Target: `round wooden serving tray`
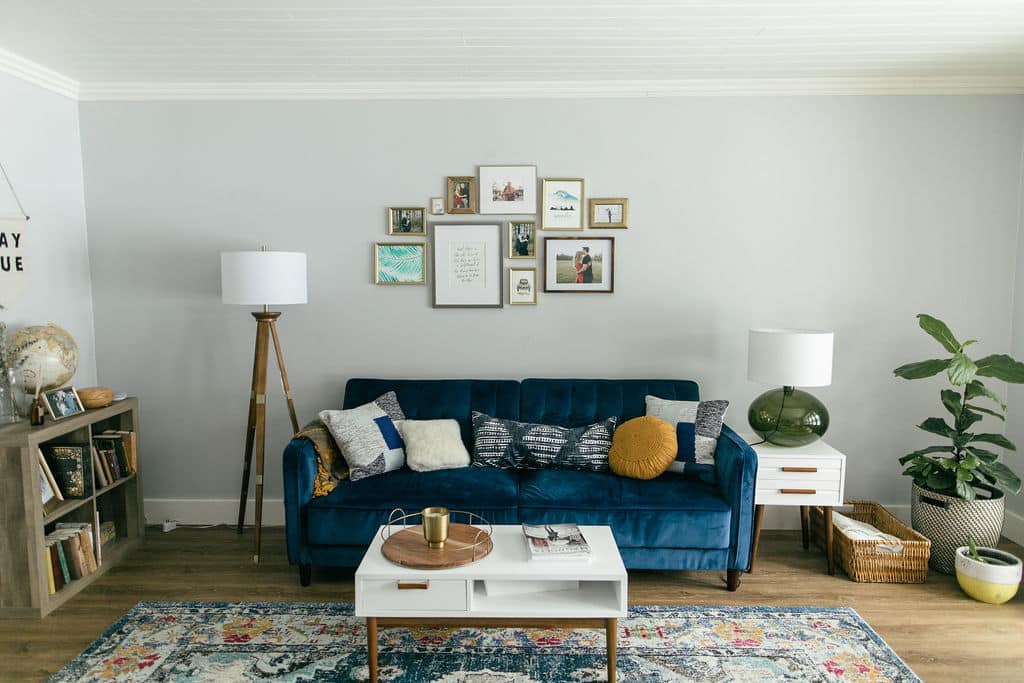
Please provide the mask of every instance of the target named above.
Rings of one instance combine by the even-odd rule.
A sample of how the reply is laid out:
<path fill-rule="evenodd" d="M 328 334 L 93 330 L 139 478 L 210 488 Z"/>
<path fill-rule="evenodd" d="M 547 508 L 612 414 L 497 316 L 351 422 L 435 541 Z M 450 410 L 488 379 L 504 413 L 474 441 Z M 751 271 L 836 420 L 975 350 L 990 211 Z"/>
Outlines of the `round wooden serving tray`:
<path fill-rule="evenodd" d="M 449 535 L 444 548 L 436 549 L 429 548 L 423 534 L 422 525 L 411 526 L 393 533 L 384 541 L 381 550 L 385 558 L 394 563 L 406 567 L 429 570 L 449 569 L 470 564 L 488 555 L 493 550 L 493 541 L 485 530 L 466 524 L 451 523 L 449 527 Z M 474 548 L 474 543 L 480 543 Z"/>

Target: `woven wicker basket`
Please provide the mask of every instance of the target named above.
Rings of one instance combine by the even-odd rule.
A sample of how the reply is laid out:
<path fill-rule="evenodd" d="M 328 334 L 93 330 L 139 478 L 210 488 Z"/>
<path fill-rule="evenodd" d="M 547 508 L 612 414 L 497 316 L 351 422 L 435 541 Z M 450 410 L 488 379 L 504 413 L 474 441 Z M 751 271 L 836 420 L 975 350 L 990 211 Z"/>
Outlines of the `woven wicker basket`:
<path fill-rule="evenodd" d="M 904 550 L 899 554 L 880 553 L 876 551 L 877 542 L 868 540 L 854 540 L 845 535 L 839 528 L 834 528 L 833 544 L 837 562 L 851 579 L 858 582 L 897 583 L 924 583 L 927 578 L 930 553 L 930 541 L 904 524 L 879 504 L 871 501 L 847 501 L 847 505 L 853 505 L 853 511 L 839 510 L 842 514 L 853 519 L 870 524 L 882 531 L 896 536 L 901 539 Z M 810 521 L 812 538 L 817 545 L 824 548 L 824 515 L 822 507 L 811 507 Z"/>

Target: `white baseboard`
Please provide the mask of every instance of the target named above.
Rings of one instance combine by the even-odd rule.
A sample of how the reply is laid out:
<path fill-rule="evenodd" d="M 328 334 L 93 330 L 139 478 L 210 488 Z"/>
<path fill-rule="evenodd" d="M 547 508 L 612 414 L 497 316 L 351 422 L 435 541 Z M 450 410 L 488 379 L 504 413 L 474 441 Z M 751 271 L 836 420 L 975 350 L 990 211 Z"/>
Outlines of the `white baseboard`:
<path fill-rule="evenodd" d="M 1024 545 L 1024 515 L 1008 509 L 1005 513 L 1002 535 L 1020 545 Z"/>

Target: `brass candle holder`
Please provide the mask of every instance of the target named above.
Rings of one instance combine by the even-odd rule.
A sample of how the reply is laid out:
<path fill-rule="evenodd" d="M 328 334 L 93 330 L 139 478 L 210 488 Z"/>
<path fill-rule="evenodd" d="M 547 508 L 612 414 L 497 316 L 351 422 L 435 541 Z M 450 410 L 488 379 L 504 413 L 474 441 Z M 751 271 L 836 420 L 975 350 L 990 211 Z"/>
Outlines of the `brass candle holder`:
<path fill-rule="evenodd" d="M 427 507 L 422 510 L 422 518 L 423 534 L 429 548 L 434 549 L 443 549 L 449 534 L 449 521 L 450 517 L 448 509 L 444 507 Z"/>

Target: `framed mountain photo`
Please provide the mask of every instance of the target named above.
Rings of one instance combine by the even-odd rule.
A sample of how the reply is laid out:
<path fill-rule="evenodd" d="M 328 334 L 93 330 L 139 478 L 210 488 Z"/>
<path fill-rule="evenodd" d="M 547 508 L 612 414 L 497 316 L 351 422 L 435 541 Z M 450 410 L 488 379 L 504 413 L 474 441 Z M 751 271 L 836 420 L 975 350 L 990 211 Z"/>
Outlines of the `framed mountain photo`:
<path fill-rule="evenodd" d="M 584 178 L 543 178 L 542 182 L 541 195 L 542 206 L 541 215 L 541 230 L 584 230 L 584 210 L 583 206 L 584 188 Z"/>

